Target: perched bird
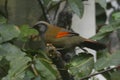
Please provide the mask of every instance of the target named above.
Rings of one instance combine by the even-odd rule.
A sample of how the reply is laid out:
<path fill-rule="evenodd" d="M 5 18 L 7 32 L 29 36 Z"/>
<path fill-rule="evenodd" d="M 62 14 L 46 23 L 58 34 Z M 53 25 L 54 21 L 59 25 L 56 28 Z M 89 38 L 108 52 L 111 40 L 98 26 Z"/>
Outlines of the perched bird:
<path fill-rule="evenodd" d="M 65 50 L 70 49 L 72 49 L 78 46 L 79 47 L 83 49 L 85 47 L 90 48 L 97 51 L 97 50 L 101 50 L 105 48 L 106 46 L 104 44 L 100 43 L 99 42 L 84 38 L 78 35 L 80 34 L 76 33 L 70 31 L 63 28 L 61 28 L 55 25 L 50 24 L 44 21 L 40 21 L 36 23 L 33 27 L 34 28 L 39 32 L 40 36 L 42 36 L 44 39 L 46 43 L 50 43 L 51 44 L 57 48 L 60 48 Z"/>

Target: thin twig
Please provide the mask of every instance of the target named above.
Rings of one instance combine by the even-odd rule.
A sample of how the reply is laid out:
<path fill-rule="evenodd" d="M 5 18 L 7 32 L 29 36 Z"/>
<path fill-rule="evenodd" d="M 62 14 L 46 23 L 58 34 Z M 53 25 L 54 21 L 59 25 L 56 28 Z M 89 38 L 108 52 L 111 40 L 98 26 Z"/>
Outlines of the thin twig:
<path fill-rule="evenodd" d="M 38 0 L 39 5 L 40 4 L 44 17 L 47 22 L 50 22 L 47 16 L 47 13 L 43 4 L 43 1 L 42 0 Z"/>
<path fill-rule="evenodd" d="M 36 69 L 35 68 L 34 64 L 31 64 L 31 67 L 33 71 L 36 76 L 40 76 L 39 75 Z"/>
<path fill-rule="evenodd" d="M 57 7 L 55 11 L 55 14 L 53 18 L 54 21 L 57 22 L 57 19 L 56 19 L 63 10 L 65 9 L 67 3 L 66 0 L 64 6 L 62 3 L 62 8 L 63 6 L 62 10 L 60 10 L 61 6 L 61 3 L 64 1 L 59 1 L 57 5 L 56 4 Z M 55 24 L 57 24 L 56 22 Z"/>
<path fill-rule="evenodd" d="M 8 21 L 8 7 L 7 9 L 8 4 L 8 0 L 5 0 L 5 8 L 4 6 L 5 9 L 7 21 Z"/>
<path fill-rule="evenodd" d="M 60 6 L 60 2 L 57 6 L 57 9 L 55 11 L 54 18 L 53 18 L 55 21 L 56 16 Z"/>
<path fill-rule="evenodd" d="M 107 72 L 111 70 L 116 69 L 119 67 L 120 67 L 120 65 L 118 66 L 117 66 L 113 68 L 107 69 L 103 71 L 97 72 L 99 73 L 92 74 L 88 76 L 82 78 L 79 80 L 85 80 L 92 77 L 97 75 L 100 74 Z"/>
<path fill-rule="evenodd" d="M 62 2 L 64 1 L 59 1 L 58 3 L 54 5 L 47 9 L 47 13 L 55 7 L 57 6 Z"/>

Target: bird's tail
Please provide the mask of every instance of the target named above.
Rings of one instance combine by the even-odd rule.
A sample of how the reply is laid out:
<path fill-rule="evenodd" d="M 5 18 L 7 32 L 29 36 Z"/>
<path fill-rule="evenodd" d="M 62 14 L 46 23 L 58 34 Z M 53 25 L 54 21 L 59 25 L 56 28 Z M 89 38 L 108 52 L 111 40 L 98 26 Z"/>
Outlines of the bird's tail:
<path fill-rule="evenodd" d="M 88 41 L 90 40 L 86 41 L 88 40 L 85 41 L 81 43 L 83 47 L 86 47 L 96 50 L 96 51 L 101 50 L 106 48 L 106 45 L 95 41 Z"/>

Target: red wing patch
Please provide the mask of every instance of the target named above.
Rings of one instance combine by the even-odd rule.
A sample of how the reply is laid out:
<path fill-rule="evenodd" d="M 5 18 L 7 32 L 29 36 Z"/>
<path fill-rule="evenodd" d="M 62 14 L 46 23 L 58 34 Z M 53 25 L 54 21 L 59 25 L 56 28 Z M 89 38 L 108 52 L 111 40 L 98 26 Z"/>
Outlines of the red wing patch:
<path fill-rule="evenodd" d="M 56 37 L 57 38 L 59 38 L 67 36 L 69 33 L 70 32 L 59 32 Z"/>
<path fill-rule="evenodd" d="M 80 34 L 69 32 L 59 32 L 56 37 L 57 38 L 59 38 L 72 35 L 78 35 Z"/>

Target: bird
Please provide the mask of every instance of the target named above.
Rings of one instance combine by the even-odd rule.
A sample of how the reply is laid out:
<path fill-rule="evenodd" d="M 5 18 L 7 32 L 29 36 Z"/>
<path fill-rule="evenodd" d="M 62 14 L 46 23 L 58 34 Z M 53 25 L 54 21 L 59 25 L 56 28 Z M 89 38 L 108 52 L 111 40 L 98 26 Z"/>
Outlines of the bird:
<path fill-rule="evenodd" d="M 75 56 L 75 47 L 79 47 L 80 48 L 84 51 L 86 52 L 84 53 L 88 53 L 87 50 L 84 49 L 84 47 L 86 47 L 97 51 L 100 50 L 107 48 L 106 47 L 106 45 L 90 39 L 85 38 L 81 36 L 77 33 L 71 31 L 61 27 L 54 25 L 44 21 L 38 21 L 37 24 L 36 22 L 32 28 L 36 29 L 39 33 L 40 38 L 41 36 L 42 41 L 43 41 L 47 44 L 52 44 L 62 55 L 63 60 L 66 62 L 70 62 L 71 59 L 73 59 L 71 58 Z M 43 48 L 45 48 L 45 44 L 41 44 L 42 47 L 43 45 L 42 49 L 46 50 Z"/>
<path fill-rule="evenodd" d="M 70 31 L 64 28 L 62 28 L 58 26 L 51 24 L 45 21 L 38 21 L 32 28 L 36 29 L 39 33 L 42 38 L 44 39 L 45 43 L 49 43 L 56 47 L 56 48 L 61 49 L 67 50 L 70 49 L 75 49 L 73 48 L 78 47 L 82 49 L 85 47 L 98 51 L 99 50 L 105 49 L 106 47 L 106 45 L 102 43 L 100 43 L 96 41 L 89 39 L 85 38 L 81 36 L 77 33 Z"/>

